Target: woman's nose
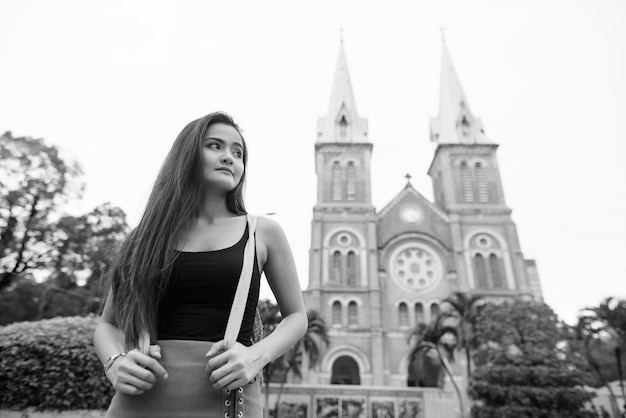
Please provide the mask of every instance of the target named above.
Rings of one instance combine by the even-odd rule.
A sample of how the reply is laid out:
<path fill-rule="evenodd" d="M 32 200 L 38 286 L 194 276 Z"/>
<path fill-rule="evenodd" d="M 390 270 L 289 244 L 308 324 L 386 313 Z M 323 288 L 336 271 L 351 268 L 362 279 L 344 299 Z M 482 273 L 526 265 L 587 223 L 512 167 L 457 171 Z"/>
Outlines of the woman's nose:
<path fill-rule="evenodd" d="M 223 155 L 221 159 L 221 162 L 224 163 L 232 164 L 233 160 L 233 158 L 230 152 L 228 151 L 226 151 Z"/>

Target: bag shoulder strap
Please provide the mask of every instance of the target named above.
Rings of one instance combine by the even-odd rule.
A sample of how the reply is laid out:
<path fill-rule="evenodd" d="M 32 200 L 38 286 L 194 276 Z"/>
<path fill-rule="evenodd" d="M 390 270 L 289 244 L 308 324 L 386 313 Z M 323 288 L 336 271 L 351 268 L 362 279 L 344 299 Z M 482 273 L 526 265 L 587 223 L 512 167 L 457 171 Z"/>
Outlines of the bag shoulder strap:
<path fill-rule="evenodd" d="M 244 255 L 243 264 L 238 284 L 228 320 L 224 338 L 226 350 L 231 348 L 237 340 L 240 331 L 249 293 L 250 285 L 253 272 L 255 256 L 255 233 L 257 220 L 257 216 L 247 214 L 248 234 L 248 239 L 244 251 Z"/>

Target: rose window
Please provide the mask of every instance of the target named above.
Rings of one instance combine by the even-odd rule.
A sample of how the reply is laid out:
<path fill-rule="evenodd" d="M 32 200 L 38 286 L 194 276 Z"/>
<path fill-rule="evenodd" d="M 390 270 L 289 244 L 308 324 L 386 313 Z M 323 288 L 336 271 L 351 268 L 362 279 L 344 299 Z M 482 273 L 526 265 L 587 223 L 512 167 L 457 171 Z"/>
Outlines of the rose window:
<path fill-rule="evenodd" d="M 438 255 L 430 248 L 424 245 L 417 243 L 412 243 L 401 246 L 393 253 L 390 263 L 390 269 L 391 275 L 400 286 L 410 290 L 425 290 L 437 284 L 441 278 L 442 274 L 442 265 Z"/>

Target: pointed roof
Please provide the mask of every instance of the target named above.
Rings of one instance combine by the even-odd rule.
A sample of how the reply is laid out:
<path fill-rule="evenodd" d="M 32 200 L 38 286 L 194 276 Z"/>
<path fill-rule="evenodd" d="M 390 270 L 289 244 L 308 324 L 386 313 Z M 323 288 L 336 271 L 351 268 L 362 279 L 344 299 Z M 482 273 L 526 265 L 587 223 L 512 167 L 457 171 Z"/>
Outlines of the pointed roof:
<path fill-rule="evenodd" d="M 382 218 L 395 207 L 408 195 L 412 195 L 426 207 L 430 209 L 434 213 L 445 222 L 449 222 L 449 218 L 447 214 L 434 204 L 430 202 L 430 201 L 414 188 L 410 181 L 407 181 L 407 183 L 402 191 L 395 196 L 389 203 L 378 212 L 377 216 L 380 220 Z"/>
<path fill-rule="evenodd" d="M 340 44 L 339 55 L 336 68 L 327 116 L 318 119 L 318 142 L 367 142 L 368 124 L 366 118 L 360 118 L 357 112 L 356 104 L 349 73 L 343 42 L 343 39 Z"/>
<path fill-rule="evenodd" d="M 464 144 L 493 143 L 485 137 L 482 122 L 473 116 L 466 97 L 444 41 L 442 54 L 439 114 L 438 118 L 431 119 L 431 140 L 440 144 L 452 144 L 459 143 Z"/>

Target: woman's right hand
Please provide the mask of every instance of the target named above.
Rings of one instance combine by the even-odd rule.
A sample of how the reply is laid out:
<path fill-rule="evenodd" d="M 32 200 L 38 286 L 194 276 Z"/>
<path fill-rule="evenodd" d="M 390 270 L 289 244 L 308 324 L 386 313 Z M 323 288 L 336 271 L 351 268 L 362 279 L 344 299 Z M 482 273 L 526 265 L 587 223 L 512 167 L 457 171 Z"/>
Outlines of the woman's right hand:
<path fill-rule="evenodd" d="M 166 371 L 158 361 L 161 357 L 160 350 L 160 346 L 151 344 L 148 356 L 135 349 L 131 350 L 124 356 L 115 361 L 106 374 L 116 391 L 122 393 L 132 395 L 139 395 L 152 388 L 155 383 L 157 378 L 167 379 L 168 376 Z"/>

